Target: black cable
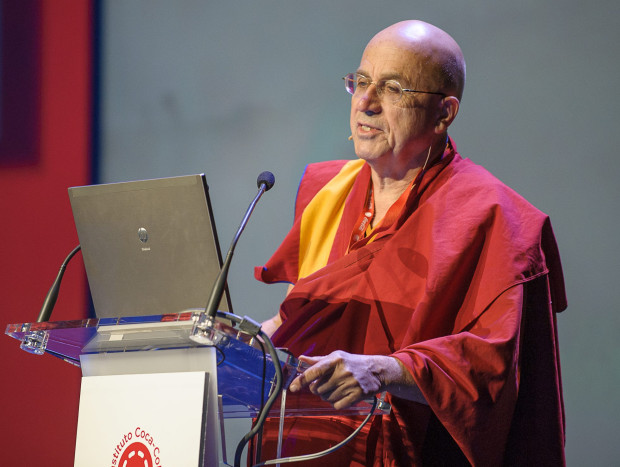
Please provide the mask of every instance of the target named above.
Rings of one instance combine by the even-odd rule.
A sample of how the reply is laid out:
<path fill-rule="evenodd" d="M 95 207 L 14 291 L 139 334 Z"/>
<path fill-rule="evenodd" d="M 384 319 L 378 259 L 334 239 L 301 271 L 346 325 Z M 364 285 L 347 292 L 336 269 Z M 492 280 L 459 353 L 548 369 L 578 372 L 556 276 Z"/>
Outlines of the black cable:
<path fill-rule="evenodd" d="M 259 338 L 258 342 L 261 348 L 263 357 L 262 376 L 260 398 L 260 408 L 259 413 L 263 411 L 265 403 L 264 396 L 266 381 L 266 366 L 267 362 L 265 348 L 263 343 Z M 262 447 L 263 429 L 262 425 L 259 429 L 256 442 L 255 454 L 254 458 L 256 463 L 260 462 Z"/>
<path fill-rule="evenodd" d="M 261 329 L 259 332 L 260 336 L 268 347 L 274 365 L 276 380 L 275 385 L 263 409 L 259 414 L 255 425 L 243 438 L 239 443 L 236 449 L 234 467 L 240 467 L 242 453 L 247 443 L 255 436 L 258 431 L 262 427 L 271 407 L 282 390 L 283 382 L 283 377 L 281 365 L 276 351 L 270 338 Z"/>
<path fill-rule="evenodd" d="M 266 402 L 262 405 L 257 417 L 256 422 L 252 428 L 243 438 L 238 444 L 236 449 L 234 467 L 240 467 L 241 456 L 246 445 L 262 428 L 272 406 L 281 392 L 283 385 L 283 376 L 281 364 L 276 350 L 269 336 L 262 331 L 258 326 L 256 330 L 249 333 L 262 337 L 258 340 L 263 350 L 263 378 L 261 392 L 261 402 L 264 397 L 264 391 L 266 380 L 266 356 L 264 350 L 263 343 L 267 346 L 274 366 L 275 374 L 275 384 Z M 216 316 L 240 324 L 247 320 L 231 313 L 221 311 L 217 310 Z"/>
<path fill-rule="evenodd" d="M 257 467 L 276 464 L 297 462 L 311 460 L 330 454 L 344 446 L 354 438 L 368 422 L 373 415 L 378 404 L 378 400 L 375 395 L 372 407 L 369 413 L 363 421 L 349 436 L 339 443 L 323 451 L 311 454 L 297 456 L 277 459 L 269 460 L 255 465 L 252 467 Z"/>
<path fill-rule="evenodd" d="M 226 359 L 225 354 L 217 345 L 215 346 L 214 346 L 217 352 L 218 352 L 221 357 L 221 359 L 220 360 L 216 362 L 216 366 L 220 366 Z"/>

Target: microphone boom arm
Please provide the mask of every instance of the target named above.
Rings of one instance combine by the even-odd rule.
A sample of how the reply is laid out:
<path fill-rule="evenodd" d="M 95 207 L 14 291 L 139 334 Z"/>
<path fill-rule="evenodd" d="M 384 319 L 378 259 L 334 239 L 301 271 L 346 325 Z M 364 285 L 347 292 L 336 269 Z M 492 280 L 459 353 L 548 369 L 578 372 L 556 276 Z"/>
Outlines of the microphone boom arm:
<path fill-rule="evenodd" d="M 52 312 L 58 297 L 63 276 L 68 263 L 81 248 L 78 244 L 68 255 L 62 264 L 55 280 L 48 292 L 41 309 L 37 321 L 39 323 L 49 321 Z"/>
<path fill-rule="evenodd" d="M 273 174 L 268 172 L 264 172 L 259 175 L 258 182 L 258 192 L 248 208 L 231 243 L 224 262 L 217 277 L 210 294 L 209 300 L 205 309 L 205 313 L 210 320 L 214 322 L 216 315 L 218 306 L 221 300 L 224 290 L 235 247 L 257 203 L 263 194 L 274 185 Z M 269 177 L 264 175 L 269 173 Z"/>

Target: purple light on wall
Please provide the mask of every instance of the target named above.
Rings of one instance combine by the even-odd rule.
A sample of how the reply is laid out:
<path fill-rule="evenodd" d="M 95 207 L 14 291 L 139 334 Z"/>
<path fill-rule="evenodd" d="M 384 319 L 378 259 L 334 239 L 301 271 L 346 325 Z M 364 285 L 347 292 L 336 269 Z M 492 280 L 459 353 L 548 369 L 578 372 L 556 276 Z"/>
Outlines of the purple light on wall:
<path fill-rule="evenodd" d="M 41 27 L 40 2 L 36 0 L 22 0 L 18 1 L 0 0 L 0 165 L 27 165 L 37 162 L 39 154 L 40 130 L 40 69 L 41 65 L 40 44 Z"/>

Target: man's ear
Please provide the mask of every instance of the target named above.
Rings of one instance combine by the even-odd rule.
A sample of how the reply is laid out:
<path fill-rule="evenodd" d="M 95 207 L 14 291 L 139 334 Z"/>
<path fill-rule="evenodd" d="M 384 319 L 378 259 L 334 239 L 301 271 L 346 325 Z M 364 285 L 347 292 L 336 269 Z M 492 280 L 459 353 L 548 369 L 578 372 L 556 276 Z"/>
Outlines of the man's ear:
<path fill-rule="evenodd" d="M 441 102 L 441 106 L 438 118 L 436 123 L 435 130 L 436 133 L 442 133 L 446 131 L 456 117 L 459 109 L 460 104 L 459 99 L 453 96 L 445 96 Z"/>

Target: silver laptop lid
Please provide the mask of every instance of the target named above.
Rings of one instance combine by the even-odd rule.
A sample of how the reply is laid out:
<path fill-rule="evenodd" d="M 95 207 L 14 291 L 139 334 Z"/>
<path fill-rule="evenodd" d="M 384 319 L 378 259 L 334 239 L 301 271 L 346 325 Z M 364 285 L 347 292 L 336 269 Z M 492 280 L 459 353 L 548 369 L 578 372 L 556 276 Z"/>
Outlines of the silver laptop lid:
<path fill-rule="evenodd" d="M 69 194 L 94 306 L 97 317 L 117 317 L 166 314 L 179 312 L 191 308 L 204 308 L 222 261 L 204 174 L 69 188 Z M 219 309 L 230 311 L 227 290 Z"/>

